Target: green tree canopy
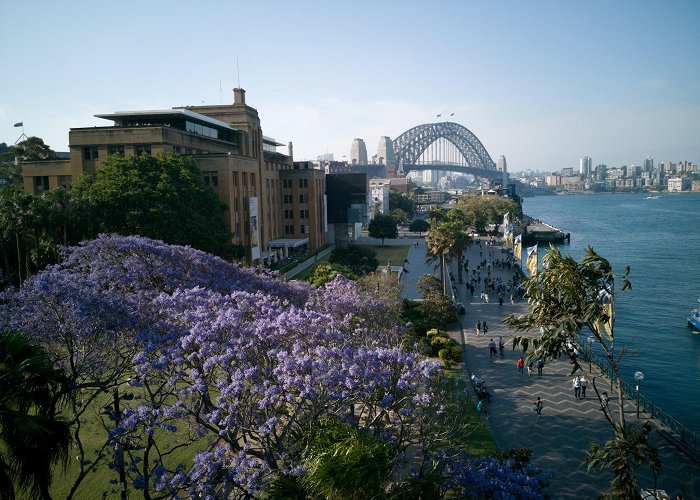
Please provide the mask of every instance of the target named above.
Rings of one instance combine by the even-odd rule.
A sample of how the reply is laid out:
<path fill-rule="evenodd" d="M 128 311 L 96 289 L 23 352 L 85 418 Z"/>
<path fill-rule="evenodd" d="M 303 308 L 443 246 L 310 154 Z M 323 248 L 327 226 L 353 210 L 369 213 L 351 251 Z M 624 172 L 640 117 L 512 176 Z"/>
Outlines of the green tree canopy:
<path fill-rule="evenodd" d="M 359 276 L 374 272 L 377 268 L 379 264 L 376 253 L 372 250 L 364 246 L 351 244 L 334 247 L 329 257 L 330 264 L 339 264 L 348 267 L 354 274 Z"/>
<path fill-rule="evenodd" d="M 484 232 L 488 224 L 500 224 L 503 219 L 503 215 L 508 212 L 513 212 L 517 215 L 521 214 L 521 207 L 514 201 L 508 198 L 497 196 L 468 195 L 459 199 L 455 208 L 464 213 L 464 222 L 475 229 L 480 232 Z"/>
<path fill-rule="evenodd" d="M 33 161 L 40 160 L 54 159 L 56 156 L 55 152 L 47 145 L 44 142 L 42 138 L 31 136 L 11 147 L 11 151 L 13 155 L 21 160 Z"/>
<path fill-rule="evenodd" d="M 414 214 L 414 208 L 413 201 L 406 195 L 390 189 L 389 194 L 389 205 L 390 211 L 397 209 L 403 210 L 407 214 L 409 218 Z"/>
<path fill-rule="evenodd" d="M 410 216 L 407 212 L 402 209 L 396 208 L 398 209 L 393 209 L 390 211 L 390 215 L 395 219 L 398 224 L 404 224 L 409 221 Z"/>
<path fill-rule="evenodd" d="M 178 155 L 149 155 L 131 156 L 111 155 L 101 166 L 94 177 L 85 174 L 74 188 L 88 213 L 86 217 L 93 223 L 94 233 L 105 232 L 126 235 L 139 235 L 161 240 L 171 244 L 186 245 L 227 258 L 231 257 L 231 237 L 225 221 L 225 206 L 219 200 L 215 192 L 203 182 L 201 173 L 191 158 Z"/>
<path fill-rule="evenodd" d="M 429 230 L 431 226 L 430 223 L 423 219 L 414 219 L 410 224 L 408 229 L 412 232 L 419 232 L 419 236 L 424 232 Z"/>
<path fill-rule="evenodd" d="M 397 221 L 391 215 L 377 214 L 370 222 L 368 226 L 368 232 L 370 237 L 374 238 L 381 239 L 383 246 L 385 238 L 396 238 L 398 235 Z"/>

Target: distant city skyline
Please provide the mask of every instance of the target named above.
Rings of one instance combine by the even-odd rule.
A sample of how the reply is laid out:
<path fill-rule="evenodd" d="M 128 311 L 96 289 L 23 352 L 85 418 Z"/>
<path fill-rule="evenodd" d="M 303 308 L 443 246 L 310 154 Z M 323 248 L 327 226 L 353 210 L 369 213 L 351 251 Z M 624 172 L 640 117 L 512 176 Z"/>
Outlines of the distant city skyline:
<path fill-rule="evenodd" d="M 700 161 L 698 133 L 700 110 L 700 1 L 686 0 L 670 2 L 602 1 L 575 3 L 547 0 L 535 3 L 506 0 L 497 3 L 438 0 L 430 3 L 408 1 L 328 3 L 315 1 L 235 3 L 207 0 L 195 4 L 163 1 L 103 4 L 98 11 L 86 0 L 63 3 L 41 1 L 13 2 L 2 7 L 6 22 L 0 35 L 5 57 L 0 117 L 0 142 L 14 143 L 21 132 L 12 125 L 23 121 L 26 135 L 42 137 L 53 150 L 66 151 L 69 128 L 105 125 L 95 114 L 129 110 L 167 109 L 174 106 L 231 103 L 235 86 L 247 89 L 248 103 L 259 111 L 264 134 L 283 143 L 293 142 L 296 160 L 315 159 L 325 154 L 349 158 L 352 138 L 363 138 L 372 155 L 383 135 L 393 139 L 414 126 L 444 120 L 462 124 L 480 139 L 494 160 L 504 154 L 510 171 L 578 169 L 580 157 L 611 166 L 642 165 L 649 155 L 657 162 Z"/>

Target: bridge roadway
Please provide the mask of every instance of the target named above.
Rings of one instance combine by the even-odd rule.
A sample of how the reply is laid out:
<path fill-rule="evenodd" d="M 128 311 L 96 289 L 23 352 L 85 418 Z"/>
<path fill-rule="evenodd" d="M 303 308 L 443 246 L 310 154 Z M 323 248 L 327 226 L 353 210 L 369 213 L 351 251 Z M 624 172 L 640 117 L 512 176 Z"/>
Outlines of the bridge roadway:
<path fill-rule="evenodd" d="M 517 353 L 507 348 L 504 358 L 490 359 L 487 344 L 492 337 L 496 342 L 501 335 L 508 345 L 514 335 L 500 323 L 507 314 L 525 312 L 527 305 L 525 301 L 516 299 L 513 305 L 507 299 L 501 307 L 493 297 L 488 305 L 480 302 L 478 289 L 472 298 L 464 285 L 457 285 L 459 296 L 466 306 L 466 315 L 448 333 L 465 347 L 465 376 L 474 373 L 484 379 L 490 391 L 494 394 L 490 416 L 486 423 L 501 449 L 526 447 L 533 450 L 532 464 L 549 469 L 554 473 L 549 492 L 557 499 L 596 499 L 609 485 L 610 473 L 606 471 L 588 473 L 582 464 L 588 444 L 595 440 L 602 442 L 612 437 L 612 432 L 602 413 L 590 383 L 593 378 L 602 387 L 610 383 L 595 367 L 589 377 L 589 396 L 587 400 L 576 400 L 571 389 L 571 364 L 563 358 L 548 363 L 539 377 L 535 366 L 533 375 L 519 374 L 516 367 Z M 663 463 L 663 470 L 658 479 L 657 488 L 665 490 L 671 498 L 700 499 L 700 464 L 692 460 L 672 446 L 656 432 L 651 432 L 651 443 L 658 447 Z M 416 283 L 422 274 L 434 274 L 433 267 L 425 262 L 425 244 L 423 238 L 407 238 L 386 241 L 386 245 L 395 244 L 412 245 L 407 274 L 402 275 L 407 298 L 419 298 Z M 500 256 L 500 247 L 473 246 L 465 253 L 471 270 L 479 260 L 485 258 L 487 248 L 496 249 L 496 257 Z M 634 402 L 627 402 L 625 409 L 627 421 L 633 425 L 642 425 L 646 416 L 637 421 Z M 641 486 L 653 488 L 654 480 L 646 466 L 638 470 Z M 541 419 L 530 412 L 532 403 L 539 395 L 545 403 Z M 478 320 L 486 320 L 489 326 L 488 336 L 476 336 L 475 325 Z M 511 278 L 510 271 L 495 267 L 493 272 L 507 282 Z M 655 429 L 660 424 L 652 420 Z"/>

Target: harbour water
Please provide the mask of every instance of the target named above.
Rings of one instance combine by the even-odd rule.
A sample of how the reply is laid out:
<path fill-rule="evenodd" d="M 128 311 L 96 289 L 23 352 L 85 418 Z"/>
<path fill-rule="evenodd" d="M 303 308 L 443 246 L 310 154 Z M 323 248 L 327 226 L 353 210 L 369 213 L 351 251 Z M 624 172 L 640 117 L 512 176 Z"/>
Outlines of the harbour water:
<path fill-rule="evenodd" d="M 645 377 L 640 388 L 641 392 L 659 404 L 665 411 L 683 422 L 696 433 L 700 433 L 700 334 L 694 333 L 687 327 L 687 318 L 700 294 L 700 193 L 664 193 L 657 199 L 647 199 L 645 194 L 543 196 L 523 199 L 523 210 L 529 216 L 543 220 L 571 234 L 571 242 L 560 246 L 561 251 L 579 260 L 588 245 L 609 261 L 618 277 L 629 264 L 632 289 L 624 294 L 616 290 L 616 345 L 624 345 L 627 351 L 622 361 L 623 378 L 634 385 L 634 371 L 642 371 Z M 539 248 L 540 259 L 548 248 Z"/>

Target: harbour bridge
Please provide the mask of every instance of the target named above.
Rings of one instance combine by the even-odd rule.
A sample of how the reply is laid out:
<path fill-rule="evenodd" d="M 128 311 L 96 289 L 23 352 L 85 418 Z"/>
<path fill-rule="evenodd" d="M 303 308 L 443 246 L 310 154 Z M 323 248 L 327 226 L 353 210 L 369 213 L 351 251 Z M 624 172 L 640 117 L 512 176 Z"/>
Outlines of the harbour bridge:
<path fill-rule="evenodd" d="M 439 122 L 419 125 L 403 133 L 393 141 L 394 157 L 400 171 L 407 175 L 410 171 L 425 170 L 433 170 L 459 172 L 490 179 L 500 179 L 507 176 L 507 172 L 499 170 L 480 140 L 467 128 L 459 124 L 451 122 Z"/>

